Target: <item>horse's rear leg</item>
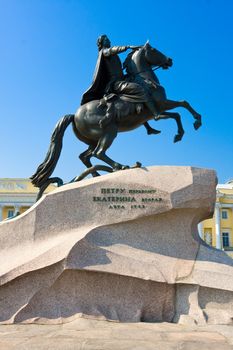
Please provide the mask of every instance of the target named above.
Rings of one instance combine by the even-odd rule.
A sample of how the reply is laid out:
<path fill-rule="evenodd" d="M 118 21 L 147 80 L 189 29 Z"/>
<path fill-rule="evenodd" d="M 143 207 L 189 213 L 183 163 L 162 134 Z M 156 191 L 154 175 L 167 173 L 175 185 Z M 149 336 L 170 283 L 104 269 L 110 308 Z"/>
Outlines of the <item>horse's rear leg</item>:
<path fill-rule="evenodd" d="M 80 154 L 79 157 L 80 159 L 87 168 L 93 167 L 92 166 L 92 162 L 91 164 L 90 158 L 92 157 L 92 153 L 95 147 L 95 146 L 90 145 L 87 150 Z M 99 176 L 101 175 L 97 172 L 93 172 L 92 175 L 94 177 Z"/>
<path fill-rule="evenodd" d="M 121 165 L 121 164 L 114 161 L 105 154 L 106 150 L 110 147 L 117 135 L 117 127 L 114 125 L 110 125 L 106 128 L 105 129 L 106 133 L 99 139 L 97 146 L 93 152 L 92 155 L 108 164 L 109 165 L 115 170 L 123 169 L 128 167 Z"/>
<path fill-rule="evenodd" d="M 157 102 L 159 109 L 161 112 L 179 107 L 182 107 L 188 110 L 193 116 L 196 121 L 193 124 L 196 131 L 202 124 L 201 119 L 201 115 L 194 110 L 190 104 L 186 101 L 177 101 L 169 100 L 165 100 L 163 101 L 159 101 Z"/>

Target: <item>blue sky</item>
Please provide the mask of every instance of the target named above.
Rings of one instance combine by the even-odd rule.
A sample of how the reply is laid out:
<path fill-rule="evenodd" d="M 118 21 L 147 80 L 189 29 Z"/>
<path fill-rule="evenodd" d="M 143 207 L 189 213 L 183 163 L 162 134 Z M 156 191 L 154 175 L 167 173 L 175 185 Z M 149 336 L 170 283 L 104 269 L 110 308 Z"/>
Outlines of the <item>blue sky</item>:
<path fill-rule="evenodd" d="M 177 109 L 181 114 L 186 133 L 181 143 L 173 144 L 176 127 L 173 121 L 150 122 L 152 126 L 163 131 L 157 136 L 147 136 L 143 126 L 132 132 L 119 134 L 108 153 L 110 157 L 124 164 L 133 164 L 139 160 L 145 165 L 189 165 L 216 169 L 220 183 L 233 178 L 233 115 L 232 110 L 233 94 L 232 90 L 233 76 L 232 60 L 233 52 L 233 28 L 232 24 L 233 2 L 229 0 L 197 0 L 135 1 L 33 0 L 0 0 L 0 50 L 1 56 L 0 77 L 0 177 L 29 177 L 44 158 L 48 147 L 51 134 L 56 123 L 61 116 L 75 112 L 79 106 L 81 96 L 91 83 L 97 56 L 96 38 L 106 32 L 114 45 L 141 45 L 149 38 L 151 45 L 173 59 L 174 64 L 168 71 L 157 70 L 158 76 L 170 99 L 187 99 L 203 115 L 203 127 L 197 131 L 193 130 L 192 117 L 186 110 Z M 74 135 L 71 127 L 66 131 L 62 154 L 54 174 L 63 178 L 67 181 L 81 172 L 84 168 L 77 156 L 86 148 Z"/>

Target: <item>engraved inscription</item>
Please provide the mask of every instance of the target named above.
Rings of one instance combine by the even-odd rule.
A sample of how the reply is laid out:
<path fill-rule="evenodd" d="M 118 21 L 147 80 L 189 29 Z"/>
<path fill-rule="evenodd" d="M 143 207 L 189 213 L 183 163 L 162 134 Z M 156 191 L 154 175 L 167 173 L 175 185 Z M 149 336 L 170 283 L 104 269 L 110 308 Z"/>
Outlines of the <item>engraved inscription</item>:
<path fill-rule="evenodd" d="M 123 210 L 127 209 L 136 210 L 140 210 L 144 209 L 148 206 L 159 203 L 163 201 L 163 199 L 157 189 L 129 189 L 118 187 L 113 187 L 111 188 L 100 188 L 99 194 L 92 197 L 93 202 L 102 203 L 102 204 L 106 203 L 109 210 Z"/>

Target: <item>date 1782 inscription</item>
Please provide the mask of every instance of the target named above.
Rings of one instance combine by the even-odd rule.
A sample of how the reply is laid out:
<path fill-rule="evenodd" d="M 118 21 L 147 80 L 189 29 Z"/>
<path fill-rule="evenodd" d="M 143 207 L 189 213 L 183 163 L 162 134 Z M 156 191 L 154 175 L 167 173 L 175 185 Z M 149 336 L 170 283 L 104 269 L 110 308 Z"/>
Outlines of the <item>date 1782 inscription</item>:
<path fill-rule="evenodd" d="M 153 203 L 157 203 L 163 200 L 156 189 L 137 189 L 115 188 L 100 188 L 100 194 L 92 197 L 94 202 L 105 203 L 108 205 L 108 209 L 112 210 L 117 209 L 145 209 L 147 205 L 151 205 Z"/>

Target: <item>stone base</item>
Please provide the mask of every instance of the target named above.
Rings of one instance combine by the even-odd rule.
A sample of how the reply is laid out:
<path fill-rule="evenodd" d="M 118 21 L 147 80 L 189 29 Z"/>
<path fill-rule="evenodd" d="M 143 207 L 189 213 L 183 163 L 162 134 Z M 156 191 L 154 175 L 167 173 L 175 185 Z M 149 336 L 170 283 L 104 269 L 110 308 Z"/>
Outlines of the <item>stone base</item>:
<path fill-rule="evenodd" d="M 224 253 L 208 246 L 198 237 L 197 224 L 204 219 L 210 217 L 214 209 L 216 178 L 214 171 L 188 167 L 153 167 L 141 169 L 131 169 L 63 186 L 45 196 L 27 212 L 16 218 L 0 224 L 0 324 L 21 323 L 32 323 L 55 324 L 68 322 L 81 316 L 92 318 L 124 322 L 174 322 L 194 324 L 232 324 L 233 314 L 233 260 Z"/>
<path fill-rule="evenodd" d="M 208 325 L 204 327 L 196 326 L 191 326 L 168 323 L 119 323 L 79 318 L 74 321 L 60 325 L 0 325 L 0 349 L 3 350 L 64 350 L 128 350 L 175 350 L 179 349 L 186 350 L 232 350 L 233 340 L 232 326 L 216 326 Z"/>
<path fill-rule="evenodd" d="M 152 350 L 156 349 L 163 350 L 175 350 L 179 349 L 186 350 L 232 350 L 233 340 L 232 326 L 214 326 L 208 325 L 204 327 L 182 325 L 169 323 L 120 323 L 94 320 L 82 318 L 79 318 L 74 321 L 60 325 L 0 325 L 0 350 L 43 350 L 47 349 L 52 350 L 116 350 Z"/>

